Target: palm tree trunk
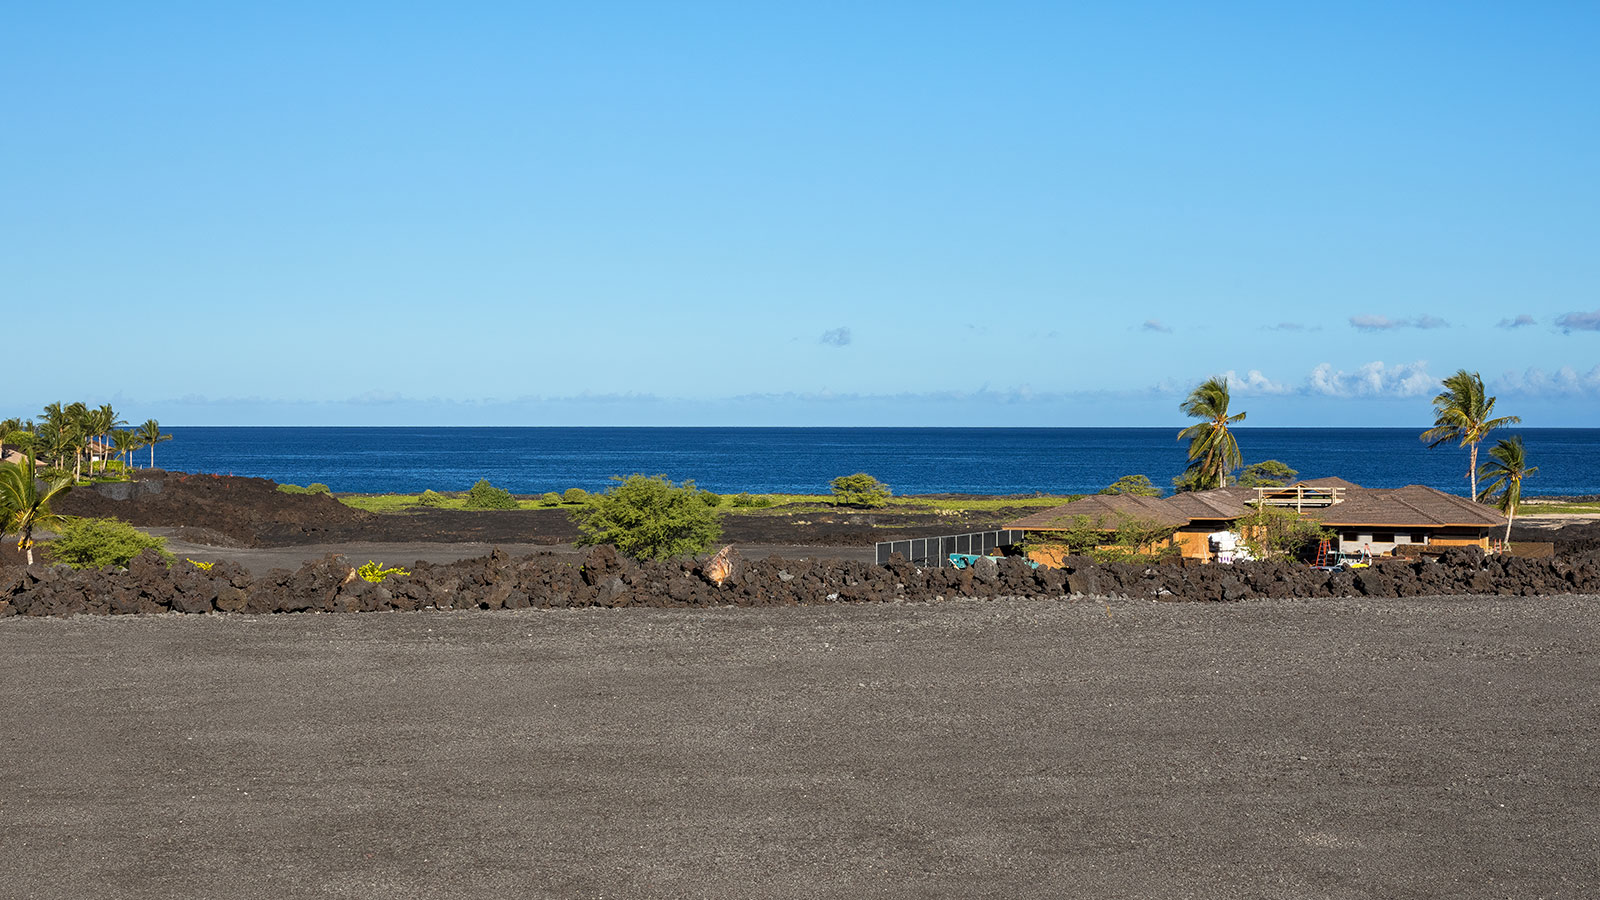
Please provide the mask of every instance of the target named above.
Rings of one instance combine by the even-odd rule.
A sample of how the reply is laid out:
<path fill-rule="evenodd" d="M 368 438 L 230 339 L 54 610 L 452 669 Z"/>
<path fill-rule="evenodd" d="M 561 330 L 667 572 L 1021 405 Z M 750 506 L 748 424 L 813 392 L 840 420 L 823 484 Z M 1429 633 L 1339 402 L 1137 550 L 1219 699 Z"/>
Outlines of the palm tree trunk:
<path fill-rule="evenodd" d="M 1475 442 L 1470 445 L 1469 475 L 1471 495 L 1470 496 L 1474 502 L 1478 501 L 1478 494 L 1476 488 L 1476 477 L 1478 448 L 1478 444 Z"/>

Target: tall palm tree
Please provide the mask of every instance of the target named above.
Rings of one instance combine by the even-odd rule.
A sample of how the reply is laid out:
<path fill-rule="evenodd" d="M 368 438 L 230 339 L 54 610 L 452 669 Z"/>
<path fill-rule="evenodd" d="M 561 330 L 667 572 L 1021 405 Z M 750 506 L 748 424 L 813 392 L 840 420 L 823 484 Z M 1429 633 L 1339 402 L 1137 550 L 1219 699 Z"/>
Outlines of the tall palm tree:
<path fill-rule="evenodd" d="M 69 404 L 66 411 L 71 430 L 74 480 L 78 480 L 81 476 L 83 463 L 88 454 L 88 447 L 92 432 L 91 412 L 82 401 Z"/>
<path fill-rule="evenodd" d="M 27 564 L 33 565 L 33 533 L 36 528 L 59 530 L 68 518 L 54 513 L 51 508 L 53 501 L 72 488 L 70 477 L 61 477 L 48 484 L 43 492 L 40 491 L 33 472 L 26 467 L 14 464 L 0 464 L 0 533 L 14 533 L 19 535 L 18 548 L 26 553 Z"/>
<path fill-rule="evenodd" d="M 1522 422 L 1519 416 L 1492 417 L 1496 398 L 1487 396 L 1480 374 L 1462 369 L 1443 380 L 1444 390 L 1433 399 L 1435 419 L 1434 427 L 1421 434 L 1420 439 L 1429 443 L 1430 450 L 1452 440 L 1459 440 L 1459 445 L 1470 449 L 1468 476 L 1472 498 L 1477 498 L 1478 445 L 1495 429 Z"/>
<path fill-rule="evenodd" d="M 141 445 L 150 447 L 150 468 L 154 468 L 154 452 L 156 443 L 172 440 L 172 434 L 161 434 L 159 422 L 154 419 L 149 419 L 138 428 Z"/>
<path fill-rule="evenodd" d="M 1487 452 L 1491 460 L 1483 465 L 1479 474 L 1486 480 L 1492 479 L 1477 498 L 1481 502 L 1487 502 L 1499 493 L 1497 508 L 1507 516 L 1505 540 L 1509 545 L 1512 522 L 1520 502 L 1522 481 L 1539 469 L 1526 465 L 1524 444 L 1520 435 L 1500 440 Z"/>
<path fill-rule="evenodd" d="M 101 473 L 105 471 L 110 449 L 110 433 L 119 426 L 128 424 L 119 418 L 111 404 L 105 404 L 88 411 L 86 418 L 91 441 L 91 461 L 93 461 L 93 444 L 99 444 L 99 460 Z"/>
<path fill-rule="evenodd" d="M 1195 470 L 1197 487 L 1201 489 L 1225 486 L 1228 472 L 1241 466 L 1242 460 L 1236 439 L 1229 430 L 1229 426 L 1246 418 L 1246 413 L 1229 414 L 1230 395 L 1226 377 L 1216 376 L 1206 380 L 1192 391 L 1180 406 L 1185 415 L 1203 420 L 1179 432 L 1178 440 L 1189 440 L 1188 455 L 1190 469 Z"/>
<path fill-rule="evenodd" d="M 70 429 L 70 418 L 65 407 L 59 401 L 44 406 L 38 432 L 44 445 L 46 457 L 54 461 L 54 468 L 65 469 L 65 452 L 69 443 Z"/>
<path fill-rule="evenodd" d="M 124 468 L 124 476 L 131 472 L 131 453 L 142 446 L 138 433 L 128 429 L 118 429 L 111 433 L 112 445 L 120 459 Z"/>
<path fill-rule="evenodd" d="M 104 404 L 98 408 L 101 423 L 104 427 L 102 433 L 103 441 L 106 445 L 107 450 L 115 448 L 112 442 L 112 432 L 117 429 L 130 424 L 119 416 L 111 404 Z M 106 468 L 107 455 L 102 453 L 102 474 Z"/>

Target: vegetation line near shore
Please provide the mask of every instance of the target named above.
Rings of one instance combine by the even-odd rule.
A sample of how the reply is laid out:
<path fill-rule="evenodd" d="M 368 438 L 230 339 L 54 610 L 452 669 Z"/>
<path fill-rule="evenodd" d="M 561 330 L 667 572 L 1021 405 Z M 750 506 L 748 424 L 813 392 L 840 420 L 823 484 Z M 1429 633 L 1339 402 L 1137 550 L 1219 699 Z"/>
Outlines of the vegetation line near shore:
<path fill-rule="evenodd" d="M 1019 497 L 948 498 L 911 496 L 891 497 L 877 512 L 917 512 L 936 513 L 942 511 L 957 513 L 1055 507 L 1082 496 L 1080 494 Z M 404 513 L 424 508 L 466 510 L 466 499 L 463 493 L 445 494 L 442 502 L 430 507 L 423 504 L 418 493 L 390 493 L 370 494 L 338 493 L 336 499 L 353 508 L 376 513 Z M 721 494 L 715 507 L 719 512 L 746 515 L 780 515 L 793 512 L 795 506 L 834 508 L 834 498 L 827 494 L 756 494 L 747 496 L 756 501 L 766 501 L 762 506 L 740 506 L 734 499 L 745 495 Z M 550 503 L 538 497 L 521 496 L 517 498 L 517 509 L 572 509 L 582 504 L 572 502 Z"/>

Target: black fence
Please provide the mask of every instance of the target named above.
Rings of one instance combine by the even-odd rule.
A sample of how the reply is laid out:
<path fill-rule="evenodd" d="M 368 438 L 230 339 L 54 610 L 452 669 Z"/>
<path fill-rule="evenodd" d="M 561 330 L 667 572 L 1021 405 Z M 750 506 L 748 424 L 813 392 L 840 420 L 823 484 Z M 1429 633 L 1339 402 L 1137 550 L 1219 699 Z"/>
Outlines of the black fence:
<path fill-rule="evenodd" d="M 983 532 L 876 543 L 876 560 L 879 565 L 887 563 L 892 554 L 899 553 L 909 562 L 922 567 L 943 567 L 951 565 L 948 558 L 951 553 L 983 555 L 996 548 L 1014 545 L 1022 542 L 1025 532 L 1021 530 L 996 530 Z"/>

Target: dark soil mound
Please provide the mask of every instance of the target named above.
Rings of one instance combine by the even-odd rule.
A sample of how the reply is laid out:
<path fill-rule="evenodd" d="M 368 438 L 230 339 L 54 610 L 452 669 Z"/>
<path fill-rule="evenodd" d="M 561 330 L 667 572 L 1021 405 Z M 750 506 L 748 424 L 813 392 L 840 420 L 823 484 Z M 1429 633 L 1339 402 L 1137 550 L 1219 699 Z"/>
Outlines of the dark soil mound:
<path fill-rule="evenodd" d="M 25 554 L 17 548 L 16 537 L 12 535 L 6 535 L 0 542 L 0 568 L 25 565 L 26 559 Z"/>
<path fill-rule="evenodd" d="M 288 494 L 277 491 L 275 483 L 267 479 L 148 471 L 141 472 L 138 482 L 79 486 L 56 503 L 55 512 L 76 516 L 115 517 L 137 526 L 168 526 L 192 528 L 216 541 L 218 535 L 239 546 L 268 546 L 343 539 L 343 532 L 376 518 L 372 514 L 347 507 L 330 496 L 319 494 Z"/>

